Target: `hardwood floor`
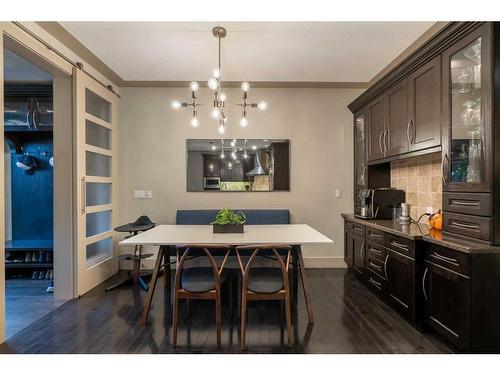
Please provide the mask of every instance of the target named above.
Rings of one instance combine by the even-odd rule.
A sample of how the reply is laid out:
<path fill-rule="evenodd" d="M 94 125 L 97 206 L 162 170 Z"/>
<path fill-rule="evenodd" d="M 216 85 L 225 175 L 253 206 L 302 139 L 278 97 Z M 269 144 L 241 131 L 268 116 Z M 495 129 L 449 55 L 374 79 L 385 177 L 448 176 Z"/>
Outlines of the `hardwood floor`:
<path fill-rule="evenodd" d="M 177 348 L 173 349 L 171 345 L 171 308 L 166 315 L 164 300 L 170 297 L 164 290 L 162 281 L 158 283 L 148 324 L 144 326 L 138 325 L 145 293 L 138 289 L 125 288 L 105 293 L 104 288 L 114 280 L 109 281 L 76 300 L 71 300 L 10 339 L 0 346 L 0 353 L 239 353 L 239 320 L 227 314 L 223 316 L 221 349 L 217 351 L 216 342 L 214 307 L 212 301 L 192 301 L 191 314 L 187 318 L 185 307 L 181 309 Z M 423 334 L 407 323 L 366 288 L 350 273 L 343 269 L 307 269 L 316 324 L 308 327 L 306 310 L 301 293 L 296 310 L 294 330 L 295 342 L 293 349 L 286 348 L 286 337 L 280 304 L 273 301 L 257 301 L 250 304 L 247 341 L 249 353 L 451 353 L 450 349 L 429 334 Z"/>

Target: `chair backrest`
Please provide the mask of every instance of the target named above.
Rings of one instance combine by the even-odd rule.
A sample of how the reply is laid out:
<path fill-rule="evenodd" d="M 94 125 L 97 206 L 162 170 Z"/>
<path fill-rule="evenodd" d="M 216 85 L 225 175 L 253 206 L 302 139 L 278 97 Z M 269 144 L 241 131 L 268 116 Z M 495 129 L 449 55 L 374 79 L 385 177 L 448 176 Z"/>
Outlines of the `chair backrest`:
<path fill-rule="evenodd" d="M 246 288 L 252 266 L 257 256 L 263 256 L 277 261 L 282 272 L 284 284 L 288 286 L 288 272 L 291 254 L 291 246 L 280 244 L 260 244 L 258 245 L 251 245 L 237 246 L 235 249 L 239 265 L 243 275 L 243 287 Z M 249 258 L 245 265 L 243 257 L 249 257 Z"/>
<path fill-rule="evenodd" d="M 284 224 L 290 224 L 290 211 L 285 209 L 234 209 L 235 212 L 242 211 L 246 217 L 246 224 L 249 225 Z M 219 210 L 215 209 L 205 209 L 203 210 L 177 210 L 176 220 L 176 224 L 181 225 L 209 225 L 215 218 Z"/>

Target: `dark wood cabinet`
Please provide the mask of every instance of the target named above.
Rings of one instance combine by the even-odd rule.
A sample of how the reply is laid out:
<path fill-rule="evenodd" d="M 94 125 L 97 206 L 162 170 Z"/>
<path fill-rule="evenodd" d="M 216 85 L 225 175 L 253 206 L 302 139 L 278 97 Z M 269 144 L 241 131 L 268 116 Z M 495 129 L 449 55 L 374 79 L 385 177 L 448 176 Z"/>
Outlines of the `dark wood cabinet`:
<path fill-rule="evenodd" d="M 350 223 L 346 223 L 344 229 L 344 260 L 348 267 L 353 267 L 353 237 Z"/>
<path fill-rule="evenodd" d="M 384 264 L 387 283 L 387 297 L 392 304 L 403 314 L 411 320 L 415 320 L 415 260 L 409 257 L 392 250 L 387 249 L 386 259 Z"/>
<path fill-rule="evenodd" d="M 207 154 L 203 154 L 204 176 L 205 177 L 219 177 L 220 175 L 220 168 L 219 170 L 220 159 L 217 155 Z"/>
<path fill-rule="evenodd" d="M 387 157 L 402 154 L 408 151 L 407 129 L 408 119 L 408 99 L 407 80 L 403 79 L 388 90 L 383 96 L 385 108 L 385 131 L 381 141 L 384 151 L 384 156 Z"/>
<path fill-rule="evenodd" d="M 353 249 L 352 252 L 353 263 L 352 267 L 360 274 L 364 274 L 365 264 L 365 237 L 363 236 L 353 235 L 352 238 Z"/>
<path fill-rule="evenodd" d="M 365 112 L 360 112 L 354 116 L 354 182 L 355 190 L 365 189 L 368 185 L 367 177 L 366 152 L 366 140 L 367 130 L 366 132 L 367 123 L 366 118 L 367 116 Z"/>
<path fill-rule="evenodd" d="M 384 109 L 383 98 L 379 97 L 369 104 L 366 110 L 366 116 L 365 121 L 368 121 L 368 161 L 372 161 L 383 158 L 385 154 L 383 146 L 383 138 L 385 133 L 384 114 Z"/>
<path fill-rule="evenodd" d="M 425 322 L 451 343 L 464 350 L 468 349 L 468 336 L 470 319 L 469 315 L 470 293 L 470 287 L 469 278 L 444 267 L 433 263 L 426 260 L 422 278 L 422 290 L 425 303 L 424 314 Z"/>
<path fill-rule="evenodd" d="M 409 120 L 406 129 L 406 137 L 409 145 L 408 151 L 416 151 L 441 145 L 441 57 L 438 56 L 408 76 L 408 102 Z"/>

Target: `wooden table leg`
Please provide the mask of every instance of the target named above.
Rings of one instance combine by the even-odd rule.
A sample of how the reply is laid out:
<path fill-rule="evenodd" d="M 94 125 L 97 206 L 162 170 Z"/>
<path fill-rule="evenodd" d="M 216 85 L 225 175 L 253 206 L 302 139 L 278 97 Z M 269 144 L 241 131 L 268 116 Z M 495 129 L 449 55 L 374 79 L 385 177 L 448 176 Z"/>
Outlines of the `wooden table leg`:
<path fill-rule="evenodd" d="M 171 270 L 170 266 L 171 250 L 171 246 L 165 246 L 164 253 L 164 288 L 168 288 L 170 284 Z"/>
<path fill-rule="evenodd" d="M 140 321 L 140 325 L 145 325 L 148 317 L 152 301 L 153 296 L 155 289 L 158 277 L 159 271 L 161 267 L 164 258 L 165 246 L 160 246 L 157 256 L 150 284 L 149 283 L 149 288 L 145 302 L 142 315 Z"/>
<path fill-rule="evenodd" d="M 301 280 L 303 289 L 307 312 L 308 316 L 309 324 L 314 324 L 313 315 L 312 304 L 310 296 L 307 278 L 305 271 L 304 262 L 300 246 L 298 246 L 298 251 L 297 251 L 299 267 L 301 276 Z"/>
<path fill-rule="evenodd" d="M 296 307 L 298 298 L 298 274 L 299 270 L 298 265 L 299 264 L 298 259 L 298 254 L 300 250 L 300 246 L 296 245 L 295 245 L 293 246 L 292 247 L 292 294 L 291 292 L 292 302 L 293 306 Z"/>

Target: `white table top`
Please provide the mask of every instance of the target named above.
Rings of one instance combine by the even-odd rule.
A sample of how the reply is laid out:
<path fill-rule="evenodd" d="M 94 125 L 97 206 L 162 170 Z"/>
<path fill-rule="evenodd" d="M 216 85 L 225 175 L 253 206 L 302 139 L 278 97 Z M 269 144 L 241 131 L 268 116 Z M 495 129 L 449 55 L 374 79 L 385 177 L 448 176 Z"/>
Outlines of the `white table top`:
<path fill-rule="evenodd" d="M 213 233 L 212 225 L 159 225 L 152 229 L 120 242 L 120 245 L 167 245 L 190 244 L 221 244 L 232 245 L 255 244 L 273 243 L 294 245 L 311 244 L 324 244 L 333 243 L 333 241 L 308 225 L 306 224 L 286 224 L 284 225 L 245 225 L 245 233 L 225 234 Z"/>

